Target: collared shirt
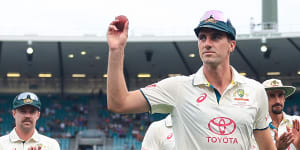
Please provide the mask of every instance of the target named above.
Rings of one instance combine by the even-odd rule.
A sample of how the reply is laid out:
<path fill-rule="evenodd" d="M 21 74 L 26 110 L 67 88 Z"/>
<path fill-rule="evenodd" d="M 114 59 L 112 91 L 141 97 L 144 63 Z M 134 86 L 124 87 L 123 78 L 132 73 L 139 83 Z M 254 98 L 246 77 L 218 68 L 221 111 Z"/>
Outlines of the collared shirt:
<path fill-rule="evenodd" d="M 172 117 L 173 129 L 176 140 L 176 148 L 179 150 L 187 149 L 192 150 L 204 150 L 209 149 L 214 150 L 218 149 L 245 150 L 249 149 L 251 144 L 250 140 L 253 135 L 253 130 L 262 130 L 267 128 L 268 126 L 266 118 L 268 113 L 268 102 L 266 93 L 263 86 L 257 81 L 241 76 L 232 66 L 232 82 L 228 86 L 220 97 L 219 103 L 214 89 L 210 87 L 210 83 L 206 79 L 203 72 L 203 67 L 201 67 L 196 74 L 188 76 L 171 77 L 163 80 L 155 84 L 150 85 L 140 90 L 151 107 L 150 111 L 154 113 L 171 113 Z"/>
<path fill-rule="evenodd" d="M 274 143 L 276 143 L 275 138 L 274 140 L 275 132 L 272 130 L 276 129 L 278 132 L 278 139 L 283 133 L 287 132 L 286 126 L 288 125 L 291 129 L 293 127 L 293 123 L 292 121 L 297 119 L 298 120 L 300 121 L 300 117 L 298 116 L 293 115 L 295 116 L 293 116 L 289 115 L 284 112 L 283 113 L 283 118 L 279 125 L 279 127 L 277 128 L 274 126 L 273 126 L 271 117 L 268 115 L 267 121 L 271 130 L 272 138 Z M 253 137 L 252 143 L 253 142 L 251 150 L 259 150 L 257 144 L 254 139 Z M 285 150 L 296 150 L 295 146 L 293 144 L 289 144 L 291 145 Z"/>
<path fill-rule="evenodd" d="M 175 150 L 175 140 L 172 128 L 172 124 L 171 117 L 169 114 L 165 119 L 158 121 L 152 123 L 149 127 L 143 140 L 142 145 L 142 150 Z"/>
<path fill-rule="evenodd" d="M 10 134 L 0 137 L 0 150 L 27 150 L 32 146 L 41 146 L 42 148 L 42 150 L 60 150 L 60 148 L 58 142 L 54 139 L 45 136 L 40 134 L 35 130 L 33 136 L 29 139 L 26 141 L 22 140 L 17 134 L 14 127 L 14 129 L 10 132 Z"/>
<path fill-rule="evenodd" d="M 293 122 L 291 121 L 295 120 L 299 120 L 300 122 L 300 117 L 298 116 L 294 116 L 296 115 L 292 116 L 287 114 L 283 112 L 283 119 L 280 123 L 278 127 L 279 128 L 274 127 L 272 123 L 272 120 L 270 116 L 268 118 L 269 125 L 272 130 L 272 135 L 273 139 L 274 139 L 275 134 L 273 130 L 274 129 L 276 129 L 278 132 L 278 137 L 280 137 L 283 133 L 287 132 L 287 130 L 286 126 L 289 126 L 291 129 L 293 126 Z M 295 146 L 293 144 L 289 144 L 291 145 L 286 149 L 289 150 L 296 150 Z M 275 144 L 275 140 L 272 141 L 274 141 Z"/>

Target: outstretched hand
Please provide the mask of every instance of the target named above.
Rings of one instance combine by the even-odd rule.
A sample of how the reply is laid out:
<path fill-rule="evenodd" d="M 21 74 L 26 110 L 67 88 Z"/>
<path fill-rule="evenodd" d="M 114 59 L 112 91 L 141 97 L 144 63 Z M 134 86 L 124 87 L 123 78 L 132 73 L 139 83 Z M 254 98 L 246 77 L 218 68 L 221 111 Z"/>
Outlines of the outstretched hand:
<path fill-rule="evenodd" d="M 121 50 L 125 48 L 128 37 L 128 33 L 129 23 L 128 19 L 124 16 L 123 15 L 121 19 L 119 15 L 118 17 L 114 18 L 116 19 L 110 23 L 107 33 L 107 40 L 110 50 Z"/>
<path fill-rule="evenodd" d="M 277 150 L 284 150 L 288 148 L 290 144 L 294 141 L 292 132 L 288 130 L 290 132 L 287 132 L 283 133 L 279 138 L 278 135 L 278 131 L 275 129 L 273 130 L 275 134 L 274 138 L 276 142 L 275 145 L 276 143 Z M 287 127 L 288 129 L 288 126 Z"/>

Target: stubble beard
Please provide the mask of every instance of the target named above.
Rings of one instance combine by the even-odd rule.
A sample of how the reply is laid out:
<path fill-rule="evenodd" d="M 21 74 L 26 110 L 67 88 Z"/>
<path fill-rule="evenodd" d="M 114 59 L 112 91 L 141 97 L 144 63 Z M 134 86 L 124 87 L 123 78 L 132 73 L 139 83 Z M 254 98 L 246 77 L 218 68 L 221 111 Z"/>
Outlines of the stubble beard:
<path fill-rule="evenodd" d="M 276 109 L 278 110 L 272 108 L 272 113 L 276 114 L 277 115 L 281 114 L 283 110 L 284 109 L 278 109 L 280 110 Z"/>

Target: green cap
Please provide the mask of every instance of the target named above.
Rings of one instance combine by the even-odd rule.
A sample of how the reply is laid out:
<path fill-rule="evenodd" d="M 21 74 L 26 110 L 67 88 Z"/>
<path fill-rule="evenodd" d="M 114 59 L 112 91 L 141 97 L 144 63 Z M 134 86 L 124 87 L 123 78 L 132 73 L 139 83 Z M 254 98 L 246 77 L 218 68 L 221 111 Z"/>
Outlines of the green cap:
<path fill-rule="evenodd" d="M 13 105 L 13 109 L 16 109 L 22 106 L 29 105 L 30 105 L 38 109 L 39 111 L 41 107 L 41 103 L 39 99 L 36 94 L 29 92 L 24 92 L 22 93 L 21 93 L 14 98 Z"/>
<path fill-rule="evenodd" d="M 236 31 L 231 22 L 225 15 L 223 12 L 216 10 L 210 10 L 212 11 L 207 11 L 201 19 L 199 24 L 194 30 L 195 33 L 197 37 L 198 37 L 200 30 L 204 28 L 211 28 L 217 30 L 222 31 L 226 33 L 234 40 L 236 39 Z"/>

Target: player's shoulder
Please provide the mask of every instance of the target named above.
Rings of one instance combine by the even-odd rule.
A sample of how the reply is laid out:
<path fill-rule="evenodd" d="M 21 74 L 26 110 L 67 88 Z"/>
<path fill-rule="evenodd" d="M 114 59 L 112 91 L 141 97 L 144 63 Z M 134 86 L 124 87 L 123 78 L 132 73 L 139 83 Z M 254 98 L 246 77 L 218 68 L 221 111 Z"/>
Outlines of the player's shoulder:
<path fill-rule="evenodd" d="M 256 89 L 258 88 L 259 89 L 264 89 L 263 85 L 259 82 L 253 79 L 247 78 L 249 77 L 241 76 L 240 74 L 240 79 L 242 79 L 246 85 Z"/>
<path fill-rule="evenodd" d="M 9 141 L 9 134 L 5 135 L 4 135 L 0 137 L 0 143 L 4 143 L 8 141 Z"/>
<path fill-rule="evenodd" d="M 194 74 L 188 76 L 182 75 L 180 75 L 166 78 L 160 81 L 162 83 L 168 83 L 177 84 L 181 84 L 192 83 L 194 76 Z"/>
<path fill-rule="evenodd" d="M 290 115 L 285 113 L 284 116 L 285 118 L 291 120 L 289 121 L 296 120 L 300 121 L 300 116 L 296 115 Z"/>
<path fill-rule="evenodd" d="M 170 80 L 176 80 L 181 81 L 192 80 L 194 76 L 194 74 L 188 76 L 184 75 L 179 75 L 167 78 L 165 79 Z"/>
<path fill-rule="evenodd" d="M 58 144 L 58 141 L 56 139 L 40 134 L 39 135 L 40 139 L 44 142 L 51 144 Z"/>

